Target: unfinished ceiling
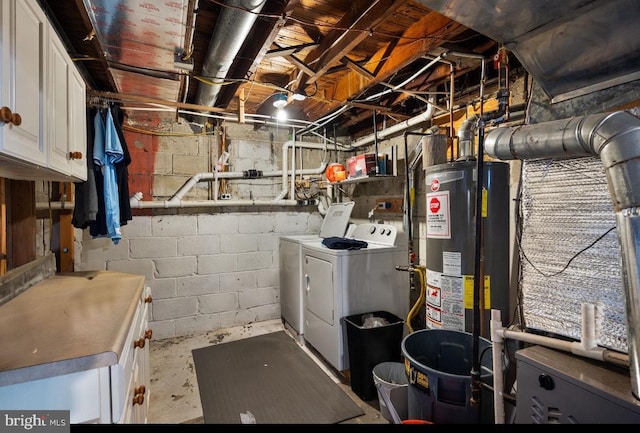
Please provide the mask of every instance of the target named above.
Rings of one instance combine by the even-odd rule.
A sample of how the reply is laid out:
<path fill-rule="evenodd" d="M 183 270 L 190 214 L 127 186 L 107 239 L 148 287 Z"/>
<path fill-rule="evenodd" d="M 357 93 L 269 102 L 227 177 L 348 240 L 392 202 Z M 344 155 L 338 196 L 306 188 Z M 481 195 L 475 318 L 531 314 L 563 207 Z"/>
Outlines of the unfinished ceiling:
<path fill-rule="evenodd" d="M 441 90 L 442 99 L 450 83 L 450 66 L 445 63 L 435 63 L 418 76 L 413 76 L 445 48 L 492 57 L 499 48 L 494 41 L 414 1 L 400 0 L 318 0 L 40 0 L 88 83 L 89 95 L 110 96 L 124 103 L 129 123 L 154 129 L 180 115 L 199 123 L 219 117 L 236 118 L 243 112 L 247 122 L 275 121 L 273 100 L 279 92 L 287 96 L 285 109 L 299 128 L 308 128 L 320 119 L 331 119 L 324 128 L 344 134 L 370 133 L 375 119 L 388 125 L 408 119 L 425 110 L 430 91 Z M 478 84 L 479 78 L 465 79 L 464 74 L 481 66 L 477 59 L 459 58 L 454 72 L 460 81 L 456 88 L 459 94 Z M 340 115 L 334 119 L 327 116 L 340 110 Z"/>
<path fill-rule="evenodd" d="M 438 111 L 478 90 L 482 57 L 487 60 L 485 82 L 500 79 L 500 70 L 492 60 L 503 46 L 512 71 L 522 65 L 551 97 L 560 99 L 638 78 L 640 42 L 624 35 L 633 34 L 640 15 L 640 3 L 635 0 L 512 1 L 508 0 L 459 1 L 447 0 L 40 0 L 88 83 L 89 95 L 123 101 L 129 124 L 156 130 L 180 115 L 200 125 L 220 119 L 239 119 L 259 125 L 276 122 L 273 100 L 281 96 L 290 120 L 286 122 L 304 133 L 316 130 L 320 133 L 357 136 L 371 133 L 374 129 L 404 121 L 424 112 L 429 102 L 435 102 Z"/>

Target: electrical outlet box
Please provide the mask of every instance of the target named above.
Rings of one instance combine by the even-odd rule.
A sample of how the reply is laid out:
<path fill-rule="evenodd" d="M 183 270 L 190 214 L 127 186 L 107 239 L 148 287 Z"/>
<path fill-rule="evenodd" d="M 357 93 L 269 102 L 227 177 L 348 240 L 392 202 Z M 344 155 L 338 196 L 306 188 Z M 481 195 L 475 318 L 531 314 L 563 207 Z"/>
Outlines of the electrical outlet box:
<path fill-rule="evenodd" d="M 382 198 L 377 198 L 376 200 L 375 213 L 382 213 L 401 214 L 402 212 L 403 199 L 395 197 L 384 197 Z"/>

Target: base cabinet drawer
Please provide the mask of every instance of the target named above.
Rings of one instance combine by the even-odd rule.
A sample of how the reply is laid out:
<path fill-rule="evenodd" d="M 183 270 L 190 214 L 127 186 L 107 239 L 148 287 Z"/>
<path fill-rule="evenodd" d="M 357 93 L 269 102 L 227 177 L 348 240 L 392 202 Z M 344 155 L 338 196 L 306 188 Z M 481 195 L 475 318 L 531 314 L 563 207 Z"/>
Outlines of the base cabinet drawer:
<path fill-rule="evenodd" d="M 69 410 L 71 424 L 90 423 L 111 423 L 111 404 L 109 367 L 96 369 L 42 379 L 6 386 L 0 388 L 0 407 L 4 410 Z"/>
<path fill-rule="evenodd" d="M 143 293 L 134 321 L 129 332 L 123 353 L 118 365 L 112 367 L 113 417 L 114 423 L 123 424 L 145 424 L 147 420 L 150 397 L 149 356 L 149 341 L 152 336 L 152 332 L 148 327 L 149 305 L 151 301 L 150 290 L 148 286 Z"/>

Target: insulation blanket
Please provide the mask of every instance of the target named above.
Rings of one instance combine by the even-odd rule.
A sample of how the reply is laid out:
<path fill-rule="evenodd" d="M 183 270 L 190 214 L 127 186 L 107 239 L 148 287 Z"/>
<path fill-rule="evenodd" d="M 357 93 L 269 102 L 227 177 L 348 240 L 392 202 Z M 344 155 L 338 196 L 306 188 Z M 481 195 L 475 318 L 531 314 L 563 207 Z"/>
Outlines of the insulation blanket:
<path fill-rule="evenodd" d="M 561 160 L 523 161 L 523 171 L 521 205 L 522 231 L 520 254 L 522 269 L 520 288 L 525 325 L 528 329 L 548 332 L 580 340 L 581 336 L 581 304 L 590 302 L 596 306 L 596 333 L 599 346 L 628 353 L 626 322 L 620 253 L 616 229 L 616 221 L 602 164 L 597 157 Z"/>

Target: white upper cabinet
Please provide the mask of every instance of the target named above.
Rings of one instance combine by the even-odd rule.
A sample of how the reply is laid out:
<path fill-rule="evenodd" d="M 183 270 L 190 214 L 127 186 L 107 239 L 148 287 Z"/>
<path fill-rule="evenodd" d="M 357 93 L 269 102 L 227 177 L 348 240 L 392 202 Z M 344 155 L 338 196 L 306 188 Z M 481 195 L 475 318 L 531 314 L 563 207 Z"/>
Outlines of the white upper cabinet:
<path fill-rule="evenodd" d="M 2 65 L 1 69 L 0 118 L 0 177 L 27 180 L 77 181 L 86 180 L 86 87 L 63 44 L 36 0 L 5 0 L 0 2 L 1 35 L 0 48 Z"/>
<path fill-rule="evenodd" d="M 83 180 L 87 180 L 87 174 L 86 149 L 87 145 L 86 108 L 86 84 L 77 69 L 74 67 L 70 69 L 70 74 L 68 78 L 69 86 L 69 156 L 71 168 L 71 174 L 75 179 Z"/>
<path fill-rule="evenodd" d="M 46 54 L 43 50 L 47 42 L 48 21 L 46 17 L 35 0 L 11 0 L 0 2 L 2 21 L 2 78 L 1 76 L 2 92 L 0 96 L 1 117 L 0 151 L 3 155 L 40 166 L 46 166 L 48 156 L 44 147 L 43 133 L 46 126 L 45 119 L 45 97 L 46 93 L 45 66 Z"/>
<path fill-rule="evenodd" d="M 64 175 L 68 175 L 80 180 L 86 180 L 87 176 L 85 148 L 86 148 L 86 89 L 85 84 L 74 65 L 63 44 L 53 28 L 49 30 L 49 52 L 47 66 L 49 105 L 47 111 L 48 131 L 49 167 Z"/>

